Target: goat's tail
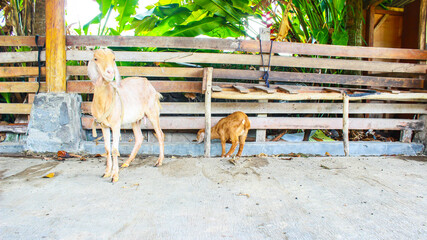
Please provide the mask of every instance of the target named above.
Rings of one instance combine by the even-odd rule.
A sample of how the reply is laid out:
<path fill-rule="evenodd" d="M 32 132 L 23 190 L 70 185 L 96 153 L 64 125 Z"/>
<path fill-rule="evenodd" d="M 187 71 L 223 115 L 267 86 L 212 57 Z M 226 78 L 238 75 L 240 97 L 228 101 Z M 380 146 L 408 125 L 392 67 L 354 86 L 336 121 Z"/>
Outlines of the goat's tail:
<path fill-rule="evenodd" d="M 161 99 L 163 99 L 163 96 L 158 92 L 156 92 L 156 102 L 160 110 L 162 108 L 160 102 Z"/>

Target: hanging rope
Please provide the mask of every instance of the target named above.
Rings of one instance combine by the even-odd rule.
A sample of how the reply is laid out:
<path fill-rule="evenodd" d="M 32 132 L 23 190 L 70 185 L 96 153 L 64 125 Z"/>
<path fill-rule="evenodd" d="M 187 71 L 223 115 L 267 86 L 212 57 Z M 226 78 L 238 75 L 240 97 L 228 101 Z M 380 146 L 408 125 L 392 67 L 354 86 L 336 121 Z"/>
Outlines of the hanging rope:
<path fill-rule="evenodd" d="M 38 89 L 36 94 L 38 94 L 40 90 L 41 80 L 41 70 L 42 64 L 41 57 L 41 53 L 43 49 L 44 47 L 45 49 L 46 44 L 42 45 L 44 46 L 39 45 L 38 41 L 39 39 L 39 35 L 36 35 L 35 38 L 35 43 L 37 47 L 38 51 L 38 76 L 37 80 L 38 84 Z"/>
<path fill-rule="evenodd" d="M 272 43 L 270 45 L 269 58 L 267 70 L 264 70 L 263 80 L 264 80 L 267 87 L 269 87 L 269 74 L 271 59 L 272 49 L 273 45 L 273 41 L 269 41 Z M 263 57 L 262 45 L 262 41 L 261 39 L 259 40 L 260 46 L 260 51 L 262 63 L 261 66 L 265 69 Z"/>

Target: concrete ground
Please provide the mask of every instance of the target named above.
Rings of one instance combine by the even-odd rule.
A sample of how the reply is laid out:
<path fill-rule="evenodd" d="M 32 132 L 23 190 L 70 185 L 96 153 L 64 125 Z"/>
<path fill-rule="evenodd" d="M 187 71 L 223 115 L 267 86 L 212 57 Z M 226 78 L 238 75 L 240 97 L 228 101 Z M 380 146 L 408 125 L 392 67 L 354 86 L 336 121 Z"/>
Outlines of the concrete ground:
<path fill-rule="evenodd" d="M 63 162 L 31 158 L 9 157 L 0 157 L 0 239 L 427 239 L 427 163 L 424 157 L 345 157 L 291 158 L 285 157 L 271 158 L 255 157 L 239 159 L 237 165 L 230 164 L 227 160 L 218 158 L 167 158 L 162 167 L 153 168 L 156 157 L 138 158 L 129 168 L 120 171 L 120 181 L 114 184 L 100 177 L 104 169 L 104 160 L 96 158 L 81 161 L 68 159 Z M 57 173 L 54 178 L 41 178 L 49 172 Z"/>

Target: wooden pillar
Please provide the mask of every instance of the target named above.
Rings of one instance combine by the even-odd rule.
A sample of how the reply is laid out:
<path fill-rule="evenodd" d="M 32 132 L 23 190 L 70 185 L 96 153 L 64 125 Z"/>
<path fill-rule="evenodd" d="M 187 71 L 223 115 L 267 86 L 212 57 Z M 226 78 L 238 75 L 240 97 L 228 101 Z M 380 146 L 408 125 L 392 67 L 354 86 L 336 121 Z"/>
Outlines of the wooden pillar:
<path fill-rule="evenodd" d="M 204 68 L 203 91 L 204 89 L 205 91 L 205 137 L 204 141 L 205 145 L 204 154 L 205 157 L 210 157 L 211 155 L 211 108 L 212 86 L 212 77 L 213 69 L 212 67 L 211 67 Z"/>
<path fill-rule="evenodd" d="M 66 42 L 65 21 L 64 17 L 65 13 L 65 0 L 46 0 L 46 72 L 47 92 L 53 92 L 58 93 L 66 91 Z"/>
<path fill-rule="evenodd" d="M 270 42 L 270 29 L 268 28 L 260 28 L 260 40 L 263 42 Z M 265 142 L 266 140 L 266 130 L 262 129 L 258 129 L 257 131 L 256 129 L 256 142 Z M 268 55 L 264 55 L 264 63 L 261 63 L 265 66 L 268 64 L 269 58 L 268 60 Z M 268 65 L 267 67 L 260 67 L 259 71 L 267 71 Z M 267 117 L 267 114 L 260 114 L 256 116 L 259 117 Z M 268 100 L 260 100 L 257 102 L 264 103 L 268 102 Z M 269 50 L 269 46 L 267 49 L 263 49 L 263 51 L 267 51 Z M 260 84 L 264 84 L 263 80 L 262 82 L 261 80 Z M 264 53 L 259 53 L 262 54 Z"/>

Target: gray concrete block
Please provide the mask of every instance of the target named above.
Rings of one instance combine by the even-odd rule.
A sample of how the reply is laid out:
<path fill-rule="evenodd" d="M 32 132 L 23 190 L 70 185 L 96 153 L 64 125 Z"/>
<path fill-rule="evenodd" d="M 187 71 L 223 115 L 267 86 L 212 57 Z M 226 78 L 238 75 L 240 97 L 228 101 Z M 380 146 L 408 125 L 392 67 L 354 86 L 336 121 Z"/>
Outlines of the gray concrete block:
<path fill-rule="evenodd" d="M 41 93 L 36 95 L 34 101 L 30 116 L 31 116 L 28 128 L 28 136 L 26 149 L 35 152 L 55 152 L 61 150 L 76 152 L 81 150 L 83 137 L 81 122 L 81 104 L 82 100 L 80 95 L 67 93 Z"/>

